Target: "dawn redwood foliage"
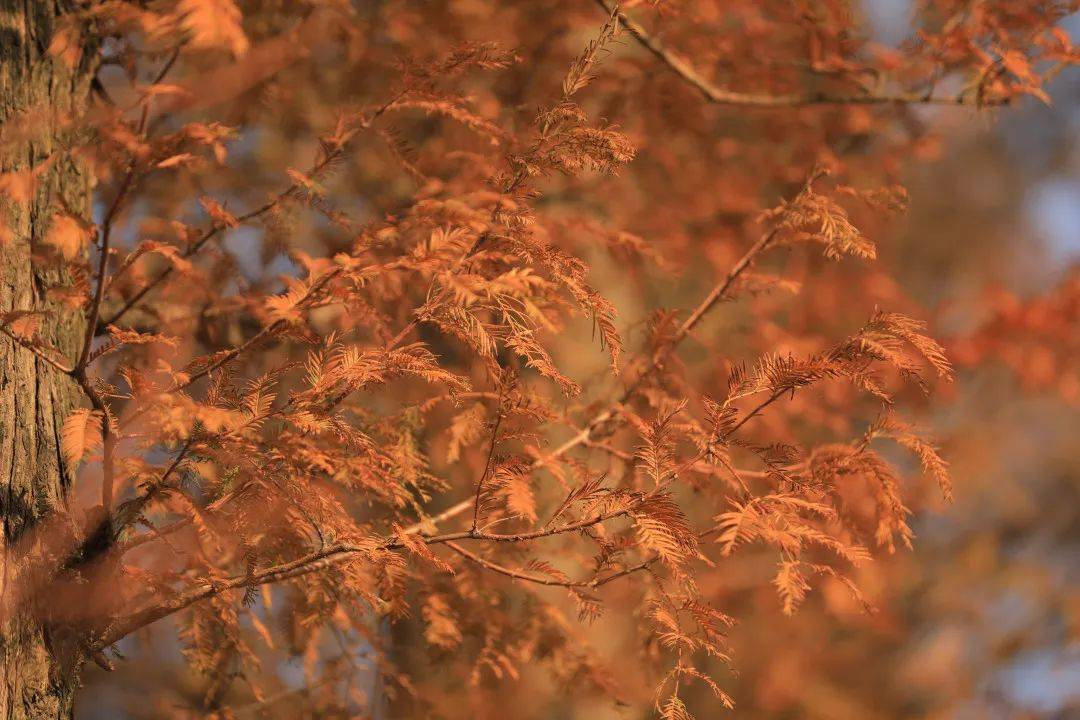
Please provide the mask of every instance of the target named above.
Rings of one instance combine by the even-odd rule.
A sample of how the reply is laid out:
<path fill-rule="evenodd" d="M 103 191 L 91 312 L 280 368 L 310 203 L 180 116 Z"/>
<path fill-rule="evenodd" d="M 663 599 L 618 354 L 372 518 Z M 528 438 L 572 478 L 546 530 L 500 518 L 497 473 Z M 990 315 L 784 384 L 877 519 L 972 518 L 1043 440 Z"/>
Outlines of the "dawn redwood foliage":
<path fill-rule="evenodd" d="M 735 702 L 722 688 L 728 664 L 725 566 L 743 554 L 790 615 L 821 582 L 837 583 L 862 603 L 852 568 L 912 543 L 909 506 L 924 474 L 950 497 L 948 463 L 903 412 L 953 375 L 950 360 L 876 259 L 876 241 L 907 200 L 898 181 L 907 162 L 933 156 L 932 125 L 943 113 L 985 119 L 1026 95 L 1046 101 L 1043 85 L 1079 57 L 1057 25 L 1073 2 L 919 0 L 910 37 L 897 49 L 872 43 L 858 7 L 845 0 L 751 0 L 494 2 L 110 1 L 5 3 L 0 149 L 3 387 L 4 560 L 0 705 L 5 717 L 69 716 L 84 661 L 112 666 L 118 643 L 159 622 L 175 628 L 190 668 L 206 678 L 200 705 L 176 714 L 233 716 L 236 697 L 258 705 L 280 692 L 275 665 L 301 656 L 312 712 L 325 716 L 509 716 L 484 703 L 485 693 L 540 671 L 578 697 L 653 707 L 664 718 L 706 717 Z M 583 629 L 610 613 L 633 616 L 637 632 L 617 649 L 592 647 Z M 991 327 L 964 344 L 968 360 L 997 351 Z M 712 706 L 688 708 L 684 690 L 695 682 L 712 689 Z"/>

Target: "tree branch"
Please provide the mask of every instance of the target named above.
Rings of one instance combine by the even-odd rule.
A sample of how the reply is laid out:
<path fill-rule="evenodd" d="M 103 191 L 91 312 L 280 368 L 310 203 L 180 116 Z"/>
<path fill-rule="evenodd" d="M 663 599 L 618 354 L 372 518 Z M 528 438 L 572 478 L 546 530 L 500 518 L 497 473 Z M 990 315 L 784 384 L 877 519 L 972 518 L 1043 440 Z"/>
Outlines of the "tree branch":
<path fill-rule="evenodd" d="M 57 370 L 65 374 L 71 375 L 74 369 L 60 360 L 54 359 L 44 352 L 43 348 L 11 332 L 6 325 L 0 324 L 0 331 L 17 344 L 28 350 L 40 359 Z"/>
<path fill-rule="evenodd" d="M 91 645 L 91 649 L 99 649 L 112 644 L 138 629 L 184 609 L 198 602 L 231 590 L 278 582 L 306 575 L 331 565 L 380 550 L 393 550 L 405 547 L 405 543 L 396 535 L 374 543 L 360 544 L 345 542 L 336 543 L 288 562 L 258 571 L 221 580 L 203 581 L 160 602 L 151 604 L 129 615 L 118 619 Z M 640 496 L 627 506 L 553 528 L 510 534 L 500 534 L 472 531 L 467 531 L 422 537 L 424 543 L 430 545 L 445 544 L 457 541 L 472 540 L 502 543 L 519 543 L 579 531 L 628 514 L 649 496 Z"/>
<path fill-rule="evenodd" d="M 104 216 L 101 233 L 100 254 L 95 292 L 87 316 L 87 324 L 81 350 L 75 366 L 76 370 L 84 368 L 88 362 L 93 340 L 97 333 L 101 305 L 107 286 L 106 275 L 112 228 L 117 215 L 135 180 L 137 161 L 133 156 L 129 161 L 127 172 L 115 198 Z M 136 131 L 137 136 L 144 136 L 153 96 L 149 94 L 144 101 Z M 152 85 L 160 83 L 172 68 L 179 57 L 180 49 L 176 48 L 154 79 Z"/>
<path fill-rule="evenodd" d="M 499 430 L 503 419 L 503 397 L 500 395 L 496 418 L 493 424 L 492 433 L 483 471 L 477 485 L 475 493 L 471 531 L 476 532 L 478 526 L 485 483 L 492 470 L 492 464 L 497 443 Z"/>
<path fill-rule="evenodd" d="M 105 528 L 111 538 L 111 508 L 114 491 L 114 465 L 113 460 L 115 452 L 116 436 L 112 431 L 109 408 L 99 392 L 95 389 L 87 376 L 85 367 L 76 367 L 71 374 L 90 401 L 93 408 L 101 413 L 101 431 L 103 452 L 102 461 L 102 474 L 101 503 L 103 511 L 103 522 L 110 526 Z"/>
<path fill-rule="evenodd" d="M 81 350 L 74 370 L 81 371 L 87 365 L 99 318 L 101 304 L 105 293 L 112 226 L 116 216 L 134 180 L 135 172 L 135 161 L 132 159 L 127 173 L 116 196 L 107 211 L 103 221 L 99 251 L 100 255 L 98 263 L 95 291 L 87 315 L 87 323 Z"/>
<path fill-rule="evenodd" d="M 506 567 L 488 560 L 456 543 L 448 540 L 446 544 L 450 549 L 474 563 L 484 568 L 505 576 L 518 580 L 522 580 L 541 585 L 574 588 L 591 586 L 591 581 L 583 581 L 561 580 L 554 578 L 544 577 Z"/>
<path fill-rule="evenodd" d="M 716 87 L 689 63 L 678 57 L 641 25 L 605 0 L 594 1 L 610 15 L 614 12 L 620 23 L 635 39 L 643 47 L 695 89 L 709 102 L 721 105 L 772 108 L 785 108 L 820 105 L 914 104 L 981 107 L 1007 105 L 1008 99 L 984 99 L 979 93 L 974 96 L 961 94 L 955 96 L 905 92 L 832 95 L 822 92 L 799 94 L 772 94 L 736 92 Z"/>

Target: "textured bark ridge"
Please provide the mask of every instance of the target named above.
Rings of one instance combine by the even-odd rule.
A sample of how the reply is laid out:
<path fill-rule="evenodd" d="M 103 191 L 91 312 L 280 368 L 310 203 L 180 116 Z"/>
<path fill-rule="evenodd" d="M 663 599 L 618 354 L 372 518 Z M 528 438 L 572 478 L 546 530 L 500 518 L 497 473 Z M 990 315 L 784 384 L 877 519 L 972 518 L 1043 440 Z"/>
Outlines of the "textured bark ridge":
<path fill-rule="evenodd" d="M 59 453 L 62 421 L 80 399 L 76 383 L 6 337 L 0 336 L 0 514 L 3 524 L 0 576 L 0 718 L 71 718 L 76 677 L 75 658 L 51 627 L 42 622 L 42 600 L 26 597 L 34 564 L 29 558 L 40 555 L 50 523 L 42 523 L 43 518 L 60 516 L 74 475 Z M 16 309 L 56 310 L 45 294 L 58 280 L 56 272 L 31 259 L 47 231 L 51 215 L 62 203 L 77 211 L 88 212 L 88 176 L 64 149 L 66 138 L 54 115 L 79 111 L 87 101 L 92 73 L 88 66 L 71 71 L 46 55 L 64 4 L 61 0 L 0 0 L 0 128 L 0 172 L 23 171 L 49 161 L 29 207 L 18 207 L 0 199 L 0 211 L 11 233 L 8 243 L 0 243 L 0 312 Z M 70 358 L 75 358 L 82 328 L 69 311 L 66 320 L 45 318 L 40 336 Z M 13 138 L 10 120 L 40 109 L 27 131 Z"/>

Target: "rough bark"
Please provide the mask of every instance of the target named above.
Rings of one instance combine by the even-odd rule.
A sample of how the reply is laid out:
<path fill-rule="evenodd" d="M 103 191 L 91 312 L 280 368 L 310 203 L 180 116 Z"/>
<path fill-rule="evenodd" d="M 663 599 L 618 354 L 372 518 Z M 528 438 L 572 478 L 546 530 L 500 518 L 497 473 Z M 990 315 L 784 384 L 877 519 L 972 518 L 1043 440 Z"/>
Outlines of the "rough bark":
<path fill-rule="evenodd" d="M 80 391 L 73 381 L 6 337 L 0 336 L 0 509 L 3 522 L 0 591 L 0 718 L 65 718 L 73 716 L 73 696 L 77 680 L 77 655 L 61 633 L 44 621 L 43 600 L 25 591 L 33 585 L 34 557 L 44 545 L 49 528 L 43 519 L 62 517 L 74 474 L 60 454 L 60 429 L 67 414 L 80 402 Z M 55 265 L 35 260 L 54 212 L 63 205 L 85 215 L 89 208 L 89 176 L 68 151 L 72 131 L 58 121 L 59 115 L 78 116 L 88 100 L 92 71 L 87 56 L 74 71 L 46 55 L 65 3 L 46 0 L 0 0 L 0 128 L 0 172 L 19 172 L 49 163 L 39 177 L 40 184 L 27 207 L 0 199 L 0 220 L 8 225 L 7 243 L 0 243 L 0 312 L 23 309 L 59 310 L 45 293 L 62 279 Z M 70 359 L 76 357 L 83 327 L 71 311 L 44 318 L 39 336 Z M 26 134 L 17 131 L 12 120 L 33 115 Z"/>

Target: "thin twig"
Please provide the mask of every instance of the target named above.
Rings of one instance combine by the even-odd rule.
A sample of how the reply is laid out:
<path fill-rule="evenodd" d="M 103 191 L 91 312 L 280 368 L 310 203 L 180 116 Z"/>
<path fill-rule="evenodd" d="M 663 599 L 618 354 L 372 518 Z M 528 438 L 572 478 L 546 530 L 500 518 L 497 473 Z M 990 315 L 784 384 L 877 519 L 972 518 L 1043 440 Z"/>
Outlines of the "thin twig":
<path fill-rule="evenodd" d="M 86 330 L 78 359 L 75 365 L 76 372 L 87 366 L 100 313 L 100 309 L 106 286 L 108 262 L 112 227 L 117 213 L 134 181 L 136 163 L 132 160 L 120 188 L 105 215 L 100 236 L 99 257 L 95 290 L 87 315 Z"/>
<path fill-rule="evenodd" d="M 498 435 L 503 416 L 503 397 L 500 393 L 500 399 L 489 445 L 487 456 L 482 474 L 477 484 L 471 528 L 474 533 L 478 526 L 483 490 L 488 476 L 492 471 L 492 463 L 498 439 Z"/>
<path fill-rule="evenodd" d="M 133 157 L 129 160 L 127 172 L 120 187 L 103 220 L 95 292 L 87 316 L 87 323 L 81 350 L 75 366 L 76 371 L 84 367 L 88 364 L 93 340 L 97 333 L 101 305 L 108 284 L 106 274 L 108 262 L 112 229 L 118 213 L 133 186 L 136 174 L 137 160 Z M 135 134 L 141 138 L 144 134 L 152 100 L 152 95 L 145 100 Z M 161 82 L 174 65 L 181 51 L 177 47 L 151 84 L 155 85 Z"/>
<path fill-rule="evenodd" d="M 72 367 L 67 365 L 60 361 L 51 357 L 44 352 L 42 348 L 24 339 L 13 333 L 4 325 L 0 325 L 0 331 L 16 343 L 29 351 L 52 367 L 65 374 L 71 375 L 73 371 Z"/>
<path fill-rule="evenodd" d="M 114 492 L 114 465 L 113 460 L 115 452 L 116 438 L 111 426 L 111 416 L 108 406 L 87 376 L 84 367 L 73 369 L 72 376 L 89 399 L 93 408 L 101 413 L 101 431 L 103 452 L 102 459 L 102 471 L 101 504 L 106 521 L 110 522 L 110 515 Z"/>
<path fill-rule="evenodd" d="M 506 567 L 488 560 L 477 554 L 452 541 L 446 541 L 446 546 L 472 562 L 484 568 L 511 578 L 542 585 L 566 587 L 570 588 L 590 586 L 591 581 L 575 581 L 544 577 Z"/>

